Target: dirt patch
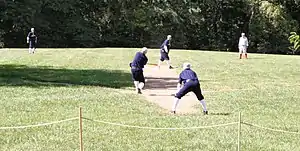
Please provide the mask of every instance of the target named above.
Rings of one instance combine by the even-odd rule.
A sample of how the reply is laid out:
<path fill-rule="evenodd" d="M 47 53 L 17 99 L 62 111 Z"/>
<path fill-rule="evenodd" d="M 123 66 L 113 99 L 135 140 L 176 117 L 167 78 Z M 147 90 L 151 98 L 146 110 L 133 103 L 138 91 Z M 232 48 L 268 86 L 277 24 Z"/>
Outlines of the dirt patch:
<path fill-rule="evenodd" d="M 154 65 L 147 65 L 144 70 L 144 74 L 146 81 L 145 87 L 143 91 L 143 95 L 145 96 L 148 101 L 158 104 L 158 105 L 163 108 L 167 110 L 165 111 L 170 111 L 171 108 L 173 103 L 174 97 L 174 93 L 176 92 L 176 88 L 178 81 L 178 75 L 179 75 L 175 70 L 177 69 L 168 69 L 167 66 L 163 66 L 159 69 Z M 186 114 L 187 113 L 195 113 L 199 112 L 199 114 L 202 110 L 198 101 L 196 97 L 193 93 L 189 93 L 181 99 L 177 108 L 177 112 Z"/>

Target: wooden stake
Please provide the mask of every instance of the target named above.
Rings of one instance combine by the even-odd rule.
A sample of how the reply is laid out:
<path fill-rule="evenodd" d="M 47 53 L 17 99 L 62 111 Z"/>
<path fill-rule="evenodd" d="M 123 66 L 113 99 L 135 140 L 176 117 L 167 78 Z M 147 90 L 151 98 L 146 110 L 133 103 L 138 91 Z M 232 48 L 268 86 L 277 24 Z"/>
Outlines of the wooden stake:
<path fill-rule="evenodd" d="M 239 117 L 238 130 L 238 149 L 236 150 L 240 151 L 240 146 L 241 148 L 240 144 L 241 145 L 240 141 L 241 137 L 241 123 L 242 125 L 241 116 L 241 112 L 239 112 Z"/>
<path fill-rule="evenodd" d="M 80 151 L 83 151 L 83 143 L 82 128 L 82 109 L 83 108 L 79 107 L 79 133 L 80 137 L 79 135 L 80 143 Z"/>

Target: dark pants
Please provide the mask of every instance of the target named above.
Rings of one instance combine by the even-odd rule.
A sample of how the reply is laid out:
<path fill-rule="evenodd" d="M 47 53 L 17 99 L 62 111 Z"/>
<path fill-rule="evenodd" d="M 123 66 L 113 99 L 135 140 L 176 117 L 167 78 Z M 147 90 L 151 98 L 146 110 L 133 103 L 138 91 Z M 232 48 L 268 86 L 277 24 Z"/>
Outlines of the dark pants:
<path fill-rule="evenodd" d="M 161 52 L 161 56 L 160 60 L 162 61 L 167 60 L 169 60 L 169 56 L 168 53 L 164 52 Z"/>
<path fill-rule="evenodd" d="M 145 79 L 143 74 L 143 70 L 141 69 L 136 69 L 132 68 L 131 71 L 132 75 L 132 79 L 133 81 L 137 81 L 145 83 Z"/>
<path fill-rule="evenodd" d="M 199 82 L 198 80 L 191 80 L 186 83 L 184 85 L 180 90 L 179 92 L 175 94 L 175 97 L 179 99 L 180 99 L 188 93 L 192 91 L 197 97 L 198 100 L 200 101 L 204 99 L 204 96 L 202 94 Z"/>
<path fill-rule="evenodd" d="M 35 48 L 36 46 L 36 45 L 35 41 L 29 41 L 29 48 Z"/>

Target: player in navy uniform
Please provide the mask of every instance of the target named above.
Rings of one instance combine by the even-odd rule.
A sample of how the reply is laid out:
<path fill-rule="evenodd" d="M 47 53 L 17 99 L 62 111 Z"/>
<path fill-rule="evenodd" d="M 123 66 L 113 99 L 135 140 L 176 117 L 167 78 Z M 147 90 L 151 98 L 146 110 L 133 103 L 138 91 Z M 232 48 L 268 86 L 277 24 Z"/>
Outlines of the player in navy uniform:
<path fill-rule="evenodd" d="M 159 68 L 161 64 L 164 61 L 166 61 L 169 67 L 169 69 L 172 69 L 173 68 L 170 63 L 169 52 L 170 52 L 170 48 L 171 44 L 170 45 L 171 35 L 168 35 L 166 40 L 164 41 L 160 47 L 160 57 L 161 55 L 158 65 Z"/>
<path fill-rule="evenodd" d="M 30 54 L 35 52 L 37 40 L 37 37 L 34 31 L 34 28 L 31 28 L 31 30 L 28 35 L 27 38 L 27 43 L 29 43 L 29 52 Z"/>
<path fill-rule="evenodd" d="M 177 87 L 177 92 L 175 95 L 174 103 L 172 108 L 171 113 L 176 113 L 176 109 L 180 99 L 188 93 L 192 91 L 197 97 L 197 98 L 200 102 L 203 108 L 203 111 L 204 115 L 208 114 L 205 101 L 201 91 L 200 84 L 197 75 L 194 71 L 190 69 L 190 64 L 188 63 L 184 63 L 183 66 L 184 70 L 180 73 L 179 80 Z"/>
<path fill-rule="evenodd" d="M 141 51 L 136 53 L 136 54 L 132 63 L 130 63 L 131 71 L 132 75 L 132 79 L 133 79 L 136 90 L 138 94 L 141 94 L 141 90 L 142 90 L 145 84 L 145 79 L 143 73 L 143 69 L 145 64 L 146 65 L 148 61 L 148 58 L 146 57 L 147 49 L 146 47 L 143 47 Z"/>

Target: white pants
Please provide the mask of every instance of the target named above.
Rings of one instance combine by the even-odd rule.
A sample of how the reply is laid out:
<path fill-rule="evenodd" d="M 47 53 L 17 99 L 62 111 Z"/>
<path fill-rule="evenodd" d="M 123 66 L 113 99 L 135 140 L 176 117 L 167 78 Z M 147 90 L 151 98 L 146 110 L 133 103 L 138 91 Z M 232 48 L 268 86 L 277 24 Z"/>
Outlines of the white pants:
<path fill-rule="evenodd" d="M 239 52 L 240 54 L 245 53 L 246 55 L 247 51 L 247 46 L 239 46 Z"/>

